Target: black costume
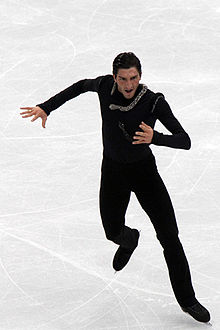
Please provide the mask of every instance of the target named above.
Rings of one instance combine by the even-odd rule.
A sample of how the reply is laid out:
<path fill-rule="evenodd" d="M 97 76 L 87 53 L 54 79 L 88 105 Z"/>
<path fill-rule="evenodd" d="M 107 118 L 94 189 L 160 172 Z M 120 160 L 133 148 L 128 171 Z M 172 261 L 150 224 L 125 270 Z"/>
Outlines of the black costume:
<path fill-rule="evenodd" d="M 122 247 L 131 248 L 134 243 L 134 231 L 125 225 L 125 214 L 129 202 L 131 191 L 135 193 L 138 200 L 152 222 L 159 240 L 164 250 L 164 255 L 168 266 L 171 283 L 177 300 L 182 307 L 190 306 L 197 302 L 192 285 L 189 267 L 180 241 L 173 207 L 167 190 L 158 172 L 154 156 L 148 144 L 133 145 L 132 141 L 136 131 L 142 131 L 139 127 L 142 121 L 153 128 L 157 118 L 173 135 L 165 135 L 154 130 L 152 144 L 175 148 L 190 149 L 191 143 L 189 137 L 173 114 L 162 93 L 156 94 L 148 89 L 145 85 L 139 84 L 133 99 L 127 99 L 118 90 L 112 75 L 108 75 L 92 79 L 81 80 L 54 96 L 44 103 L 38 104 L 48 115 L 67 101 L 87 91 L 97 92 L 100 100 L 102 118 L 103 154 L 102 171 L 100 193 L 100 211 L 106 237 Z"/>

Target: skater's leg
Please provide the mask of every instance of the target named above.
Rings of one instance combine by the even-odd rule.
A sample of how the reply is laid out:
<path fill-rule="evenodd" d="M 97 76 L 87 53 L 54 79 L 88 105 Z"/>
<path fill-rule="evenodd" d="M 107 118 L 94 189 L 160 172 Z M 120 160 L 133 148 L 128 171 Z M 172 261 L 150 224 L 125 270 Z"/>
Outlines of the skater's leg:
<path fill-rule="evenodd" d="M 127 226 L 125 226 L 125 215 L 130 198 L 131 191 L 129 190 L 123 177 L 123 169 L 119 166 L 114 165 L 110 160 L 103 159 L 100 192 L 99 196 L 100 208 L 100 212 L 103 225 L 107 239 L 108 239 L 119 245 L 124 248 L 128 249 L 132 249 L 136 242 L 136 238 L 135 231 Z"/>
<path fill-rule="evenodd" d="M 144 172 L 138 171 L 139 179 L 135 182 L 139 183 L 136 187 L 135 193 L 142 207 L 146 212 L 150 218 L 156 231 L 157 237 L 163 247 L 165 259 L 168 267 L 172 287 L 177 300 L 182 307 L 191 305 L 196 302 L 195 295 L 192 285 L 189 267 L 183 248 L 178 236 L 178 229 L 172 204 L 166 188 L 156 168 L 157 167 L 152 167 L 151 174 L 144 177 Z M 139 180 L 141 175 L 141 181 Z"/>

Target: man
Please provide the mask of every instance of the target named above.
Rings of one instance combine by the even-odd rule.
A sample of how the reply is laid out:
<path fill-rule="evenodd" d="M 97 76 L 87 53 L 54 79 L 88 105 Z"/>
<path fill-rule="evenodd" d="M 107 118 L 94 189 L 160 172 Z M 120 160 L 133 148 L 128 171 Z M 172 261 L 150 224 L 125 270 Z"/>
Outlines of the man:
<path fill-rule="evenodd" d="M 33 116 L 32 122 L 41 116 L 44 129 L 48 115 L 67 101 L 87 91 L 97 92 L 99 97 L 102 119 L 103 155 L 100 194 L 99 198 L 100 204 L 100 212 L 107 239 L 119 245 L 113 260 L 113 268 L 118 271 L 124 268 L 138 244 L 139 231 L 125 226 L 125 215 L 132 190 L 142 207 L 146 212 L 154 227 L 159 241 L 163 248 L 165 259 L 168 267 L 171 284 L 176 298 L 182 309 L 200 322 L 207 322 L 211 319 L 209 313 L 197 300 L 192 285 L 190 271 L 184 251 L 178 236 L 178 229 L 172 204 L 166 188 L 158 172 L 154 156 L 150 148 L 150 144 L 190 150 L 191 143 L 190 138 L 173 114 L 162 93 L 156 94 L 148 89 L 146 85 L 140 83 L 142 71 L 140 61 L 132 52 L 118 54 L 113 63 L 113 75 L 100 76 L 95 79 L 88 79 L 80 80 L 43 103 L 39 104 L 35 107 L 21 108 L 28 110 L 20 114 L 25 118 Z M 155 123 L 157 118 L 173 135 L 165 135 L 154 130 Z"/>

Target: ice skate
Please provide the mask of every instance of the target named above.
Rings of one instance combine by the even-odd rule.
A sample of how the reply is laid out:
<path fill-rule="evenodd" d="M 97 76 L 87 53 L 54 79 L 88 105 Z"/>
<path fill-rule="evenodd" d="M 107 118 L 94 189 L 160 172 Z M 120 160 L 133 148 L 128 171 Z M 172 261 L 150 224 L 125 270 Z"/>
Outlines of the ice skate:
<path fill-rule="evenodd" d="M 140 234 L 138 230 L 134 229 L 136 237 L 136 242 L 135 246 L 131 249 L 127 249 L 120 246 L 119 247 L 115 254 L 113 261 L 113 268 L 117 271 L 119 271 L 123 269 L 126 265 L 130 259 L 131 256 L 138 244 L 138 242 Z"/>
<path fill-rule="evenodd" d="M 207 309 L 198 302 L 192 306 L 183 308 L 184 307 L 181 307 L 184 312 L 189 314 L 196 320 L 200 322 L 202 322 L 206 323 L 210 321 L 210 314 Z"/>

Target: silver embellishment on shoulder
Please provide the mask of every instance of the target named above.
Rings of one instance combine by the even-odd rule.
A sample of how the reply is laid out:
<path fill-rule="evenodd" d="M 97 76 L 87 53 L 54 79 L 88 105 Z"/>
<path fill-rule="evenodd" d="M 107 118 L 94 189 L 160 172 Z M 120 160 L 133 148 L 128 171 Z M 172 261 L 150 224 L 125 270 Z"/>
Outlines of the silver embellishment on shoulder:
<path fill-rule="evenodd" d="M 116 82 L 114 82 L 111 92 L 111 94 L 112 96 L 115 91 L 116 87 Z"/>
<path fill-rule="evenodd" d="M 161 98 L 164 99 L 164 95 L 162 94 L 160 95 L 159 95 L 155 101 L 155 102 L 152 108 L 151 113 L 153 113 L 157 104 L 159 99 Z"/>
<path fill-rule="evenodd" d="M 110 110 L 116 110 L 120 109 L 118 110 L 125 112 L 129 111 L 135 107 L 135 106 L 139 101 L 143 95 L 147 92 L 148 88 L 147 86 L 143 84 L 142 86 L 143 86 L 141 91 L 140 92 L 136 97 L 132 103 L 128 106 L 125 107 L 123 106 L 112 104 L 109 106 Z M 114 86 L 113 87 L 114 89 Z"/>

